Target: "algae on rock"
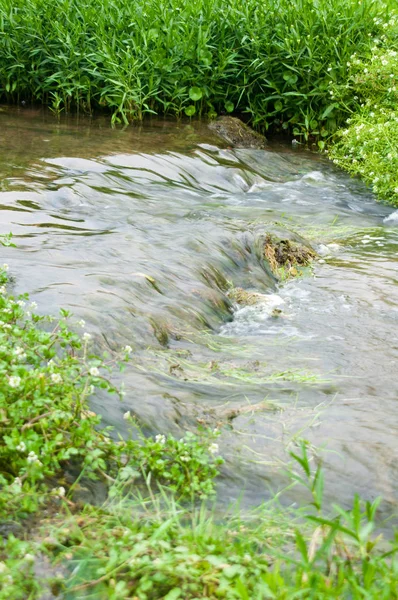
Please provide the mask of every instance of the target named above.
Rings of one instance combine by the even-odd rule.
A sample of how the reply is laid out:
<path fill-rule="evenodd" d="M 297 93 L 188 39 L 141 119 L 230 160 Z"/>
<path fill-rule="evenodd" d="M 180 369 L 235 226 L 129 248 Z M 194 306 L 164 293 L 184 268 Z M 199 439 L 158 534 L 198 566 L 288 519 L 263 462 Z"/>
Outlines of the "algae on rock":
<path fill-rule="evenodd" d="M 210 122 L 208 126 L 211 130 L 216 132 L 221 137 L 231 145 L 238 148 L 245 148 L 264 149 L 266 146 L 266 138 L 252 129 L 238 118 L 229 116 L 222 116 L 215 120 Z"/>
<path fill-rule="evenodd" d="M 317 255 L 311 248 L 292 240 L 286 239 L 278 239 L 268 234 L 265 239 L 264 246 L 264 257 L 268 262 L 273 273 L 278 279 L 285 279 L 297 276 L 301 274 L 298 267 L 306 267 L 310 265 Z"/>

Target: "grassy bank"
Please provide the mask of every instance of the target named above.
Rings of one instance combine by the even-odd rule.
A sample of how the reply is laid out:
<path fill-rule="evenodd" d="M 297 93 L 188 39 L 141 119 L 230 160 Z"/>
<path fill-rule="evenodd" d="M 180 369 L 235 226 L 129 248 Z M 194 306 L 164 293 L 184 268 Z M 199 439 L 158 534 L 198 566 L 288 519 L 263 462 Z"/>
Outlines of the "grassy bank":
<path fill-rule="evenodd" d="M 0 570 L 0 600 L 36 600 L 45 597 L 73 600 L 87 598 L 120 600 L 269 599 L 398 599 L 398 566 L 395 542 L 386 543 L 375 535 L 378 500 L 371 503 L 355 499 L 351 511 L 336 506 L 331 516 L 323 510 L 323 473 L 320 465 L 314 463 L 304 442 L 294 451 L 290 468 L 292 484 L 306 487 L 312 500 L 308 506 L 282 508 L 277 497 L 254 511 L 218 511 L 212 506 L 216 479 L 223 461 L 218 454 L 217 431 L 188 432 L 179 440 L 162 432 L 146 438 L 128 411 L 124 415 L 132 434 L 123 440 L 101 426 L 101 418 L 89 410 L 89 398 L 98 389 L 119 395 L 109 380 L 110 370 L 123 366 L 134 350 L 127 345 L 118 356 L 97 356 L 92 350 L 92 341 L 82 322 L 62 311 L 60 319 L 40 316 L 26 295 L 15 298 L 9 293 L 12 287 L 5 265 L 0 271 Z M 87 490 L 94 485 L 94 495 L 104 497 L 99 507 L 87 502 Z"/>
<path fill-rule="evenodd" d="M 199 0 L 191 4 L 185 0 L 153 1 L 105 0 L 99 3 L 92 0 L 58 0 L 48 3 L 38 0 L 0 0 L 0 99 L 5 102 L 32 102 L 48 104 L 56 113 L 63 110 L 80 110 L 88 113 L 97 108 L 107 109 L 116 121 L 128 122 L 146 114 L 197 115 L 214 116 L 224 111 L 246 114 L 254 125 L 264 130 L 277 127 L 306 137 L 311 133 L 321 138 L 336 130 L 355 102 L 346 84 L 351 56 L 355 53 L 360 59 L 369 56 L 376 37 L 390 34 L 391 9 L 396 5 L 392 0 L 246 0 Z"/>

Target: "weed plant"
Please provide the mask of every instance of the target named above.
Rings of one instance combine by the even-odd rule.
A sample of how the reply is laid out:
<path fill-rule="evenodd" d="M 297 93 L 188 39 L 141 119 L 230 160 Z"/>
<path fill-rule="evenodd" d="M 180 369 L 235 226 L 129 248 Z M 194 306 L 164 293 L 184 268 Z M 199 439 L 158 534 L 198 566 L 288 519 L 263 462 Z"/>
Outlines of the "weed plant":
<path fill-rule="evenodd" d="M 198 115 L 213 117 L 222 112 L 236 112 L 246 114 L 255 126 L 265 130 L 272 126 L 306 138 L 310 134 L 326 138 L 342 121 L 355 101 L 346 89 L 350 57 L 355 53 L 361 60 L 369 56 L 375 39 L 383 34 L 390 37 L 395 35 L 394 1 L 390 0 L 236 0 L 199 0 L 193 3 L 182 0 L 105 0 L 98 2 L 91 0 L 0 0 L 0 96 L 3 101 L 43 103 L 50 106 L 55 114 L 72 110 L 88 113 L 101 106 L 112 113 L 113 122 L 142 119 L 145 114 Z"/>

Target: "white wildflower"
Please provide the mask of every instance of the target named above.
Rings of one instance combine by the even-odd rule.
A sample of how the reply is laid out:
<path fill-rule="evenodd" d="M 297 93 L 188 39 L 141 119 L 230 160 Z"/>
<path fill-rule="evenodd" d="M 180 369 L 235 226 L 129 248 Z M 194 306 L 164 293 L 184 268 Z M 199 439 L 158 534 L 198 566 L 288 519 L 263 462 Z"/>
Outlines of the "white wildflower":
<path fill-rule="evenodd" d="M 37 308 L 38 306 L 36 302 L 34 301 L 33 300 L 30 304 L 31 311 L 32 310 L 38 309 Z"/>
<path fill-rule="evenodd" d="M 157 436 L 156 434 L 155 441 L 158 443 L 163 444 L 161 445 L 165 444 L 166 440 L 166 439 L 165 435 L 159 434 Z"/>
<path fill-rule="evenodd" d="M 131 346 L 127 345 L 123 348 L 124 353 L 131 354 L 133 350 Z"/>
<path fill-rule="evenodd" d="M 86 332 L 85 332 L 82 337 L 84 341 L 88 342 L 92 337 L 90 333 Z"/>
<path fill-rule="evenodd" d="M 219 450 L 219 445 L 216 443 L 212 443 L 209 447 L 209 449 L 208 449 L 211 454 L 216 454 Z"/>
<path fill-rule="evenodd" d="M 128 411 L 124 413 L 123 418 L 125 420 L 129 420 L 131 417 L 131 413 L 132 412 Z"/>
<path fill-rule="evenodd" d="M 180 457 L 180 460 L 183 462 L 189 462 L 191 460 L 190 456 L 186 455 L 184 455 Z"/>
<path fill-rule="evenodd" d="M 99 371 L 97 367 L 91 367 L 89 371 L 90 375 L 95 376 L 99 376 Z"/>
<path fill-rule="evenodd" d="M 78 325 L 83 328 L 85 327 L 85 321 L 82 319 L 78 321 Z"/>
<path fill-rule="evenodd" d="M 58 487 L 60 488 L 54 488 L 53 491 L 54 494 L 60 497 L 64 497 L 66 492 L 65 488 L 62 486 Z"/>
<path fill-rule="evenodd" d="M 62 383 L 62 378 L 60 374 L 58 373 L 53 373 L 51 376 L 51 380 L 55 383 L 59 384 Z"/>
<path fill-rule="evenodd" d="M 37 456 L 35 452 L 31 451 L 28 455 L 27 460 L 27 462 L 31 464 L 32 463 L 38 463 L 39 461 Z"/>
<path fill-rule="evenodd" d="M 24 349 L 21 347 L 17 346 L 14 351 L 14 353 L 16 356 L 20 356 L 20 355 L 24 354 Z"/>
<path fill-rule="evenodd" d="M 9 265 L 5 263 L 2 265 L 2 269 L 5 271 L 8 271 L 9 269 Z"/>
<path fill-rule="evenodd" d="M 23 307 L 26 305 L 26 302 L 22 300 L 18 300 L 16 303 L 18 306 Z"/>
<path fill-rule="evenodd" d="M 24 559 L 29 562 L 33 562 L 35 561 L 35 557 L 32 554 L 28 553 L 26 555 L 25 553 Z"/>
<path fill-rule="evenodd" d="M 24 442 L 22 441 L 16 446 L 16 450 L 20 452 L 25 452 L 26 448 L 26 446 Z"/>
<path fill-rule="evenodd" d="M 21 378 L 18 376 L 12 376 L 10 377 L 9 378 L 8 383 L 10 387 L 15 388 L 19 387 L 21 383 Z"/>
<path fill-rule="evenodd" d="M 6 294 L 7 291 L 5 286 L 1 286 L 0 289 L 0 294 L 4 294 L 2 295 Z"/>

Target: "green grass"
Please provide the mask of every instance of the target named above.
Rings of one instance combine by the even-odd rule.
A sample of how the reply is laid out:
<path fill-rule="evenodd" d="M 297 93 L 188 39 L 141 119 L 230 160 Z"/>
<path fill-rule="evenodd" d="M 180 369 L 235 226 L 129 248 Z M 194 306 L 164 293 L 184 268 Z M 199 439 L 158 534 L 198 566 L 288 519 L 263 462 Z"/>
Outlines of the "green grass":
<path fill-rule="evenodd" d="M 323 137 L 334 131 L 350 108 L 353 99 L 338 90 L 345 89 L 351 55 L 355 52 L 360 58 L 369 57 L 374 38 L 387 32 L 384 27 L 395 4 L 392 0 L 269 0 L 199 0 L 193 3 L 182 0 L 105 0 L 98 2 L 91 0 L 0 0 L 0 99 L 7 102 L 34 102 L 48 104 L 57 115 L 62 111 L 78 110 L 89 113 L 95 108 L 105 108 L 112 113 L 114 121 L 129 121 L 147 114 L 196 115 L 214 116 L 222 111 L 244 113 L 259 128 L 278 127 L 306 137 L 310 132 Z"/>

